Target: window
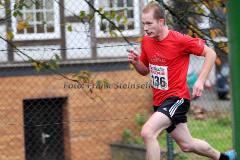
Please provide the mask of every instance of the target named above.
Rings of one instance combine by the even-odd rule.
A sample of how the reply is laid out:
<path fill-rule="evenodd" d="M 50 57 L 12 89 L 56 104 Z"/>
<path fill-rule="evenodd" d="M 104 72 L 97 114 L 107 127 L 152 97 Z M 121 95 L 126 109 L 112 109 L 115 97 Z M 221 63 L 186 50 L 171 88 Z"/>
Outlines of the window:
<path fill-rule="evenodd" d="M 12 17 L 12 27 L 14 32 L 14 36 L 15 40 L 26 40 L 43 39 L 47 39 L 60 38 L 60 34 L 59 9 L 57 2 L 54 0 L 39 0 L 35 2 L 36 1 L 28 0 L 23 1 L 25 2 L 28 7 L 24 7 L 21 11 L 22 12 L 22 16 Z M 28 26 L 26 28 L 22 29 L 17 29 L 17 25 L 23 21 L 27 21 Z M 12 3 L 12 9 L 14 4 L 15 3 Z"/>
<path fill-rule="evenodd" d="M 139 11 L 140 7 L 139 4 L 139 0 L 102 0 L 100 4 L 100 0 L 99 0 L 95 2 L 96 7 L 99 8 L 104 8 L 104 11 L 109 12 L 115 11 L 118 15 L 121 15 L 126 17 L 128 21 L 127 20 L 127 24 L 119 23 L 116 21 L 114 21 L 117 26 L 121 29 L 123 34 L 126 36 L 132 36 L 140 34 L 140 15 Z M 96 33 L 97 37 L 107 37 L 109 36 L 109 32 L 110 30 L 114 30 L 114 27 L 106 20 L 105 19 L 101 20 L 101 16 L 97 15 L 96 22 Z"/>

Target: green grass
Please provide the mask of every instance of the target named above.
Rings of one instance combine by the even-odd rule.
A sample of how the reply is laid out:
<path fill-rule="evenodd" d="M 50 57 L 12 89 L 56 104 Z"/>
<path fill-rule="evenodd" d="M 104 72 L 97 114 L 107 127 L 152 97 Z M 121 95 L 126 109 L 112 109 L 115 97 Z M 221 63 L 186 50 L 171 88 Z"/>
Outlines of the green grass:
<path fill-rule="evenodd" d="M 232 143 L 232 133 L 230 116 L 225 116 L 221 117 L 208 118 L 205 120 L 196 120 L 192 117 L 189 117 L 188 123 L 188 127 L 191 133 L 194 138 L 198 138 L 207 141 L 211 146 L 220 151 L 223 152 L 232 148 L 233 144 Z M 174 147 L 177 152 L 179 153 L 175 159 L 178 160 L 189 160 L 193 159 L 204 160 L 209 158 L 204 158 L 191 153 L 192 154 L 181 152 L 180 148 L 174 142 Z M 160 144 L 162 148 L 166 148 L 166 136 L 162 135 L 160 139 Z"/>
<path fill-rule="evenodd" d="M 230 117 L 220 117 L 218 118 L 210 118 L 201 121 L 190 118 L 188 125 L 191 133 L 193 137 L 198 138 L 205 140 L 211 145 L 215 148 L 221 151 L 225 151 L 232 148 L 232 135 L 231 122 Z"/>
<path fill-rule="evenodd" d="M 207 141 L 211 146 L 220 151 L 223 152 L 232 148 L 233 144 L 232 143 L 232 137 L 231 120 L 230 115 L 224 115 L 223 113 L 216 116 L 207 116 L 209 117 L 203 120 L 198 120 L 194 119 L 194 117 L 190 115 L 188 118 L 188 127 L 193 137 Z M 176 157 L 175 156 L 175 160 L 190 160 L 194 159 L 199 160 L 206 160 L 209 158 L 204 158 L 191 153 L 191 154 L 182 152 L 175 142 L 174 143 L 174 150 L 178 153 Z M 166 141 L 166 132 L 163 132 L 158 138 L 160 145 L 163 150 L 166 150 L 167 146 Z M 125 137 L 130 138 L 131 142 L 143 145 L 143 141 L 141 137 L 139 136 L 134 135 L 128 136 L 125 135 Z M 138 115 L 136 119 L 137 119 L 137 124 L 142 124 L 143 124 L 145 119 L 143 118 L 146 116 L 141 117 Z M 138 127 L 139 131 L 141 129 L 140 125 Z M 125 133 L 130 134 L 129 131 Z"/>

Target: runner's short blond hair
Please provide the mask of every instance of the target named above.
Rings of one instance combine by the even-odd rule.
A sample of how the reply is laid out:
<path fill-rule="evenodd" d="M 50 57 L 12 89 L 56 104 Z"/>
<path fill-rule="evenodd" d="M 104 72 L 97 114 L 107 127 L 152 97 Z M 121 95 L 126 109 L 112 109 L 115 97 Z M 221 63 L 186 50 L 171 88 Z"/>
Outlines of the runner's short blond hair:
<path fill-rule="evenodd" d="M 165 19 L 165 12 L 162 6 L 156 1 L 152 1 L 150 2 L 144 7 L 142 11 L 143 13 L 147 13 L 151 11 L 155 12 L 154 13 L 153 17 L 155 17 L 153 18 L 157 20 L 161 19 Z"/>

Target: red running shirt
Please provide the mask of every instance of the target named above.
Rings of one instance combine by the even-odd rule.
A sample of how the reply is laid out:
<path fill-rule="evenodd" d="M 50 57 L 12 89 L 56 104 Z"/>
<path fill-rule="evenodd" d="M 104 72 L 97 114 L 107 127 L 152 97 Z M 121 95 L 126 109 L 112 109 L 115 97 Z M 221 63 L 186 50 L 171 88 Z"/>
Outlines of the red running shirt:
<path fill-rule="evenodd" d="M 181 98 L 185 98 L 190 100 L 190 94 L 188 89 L 187 80 L 187 74 L 189 63 L 189 55 L 192 54 L 199 56 L 203 54 L 204 44 L 205 44 L 203 40 L 198 38 L 193 38 L 187 35 L 182 34 L 178 32 L 170 30 L 166 38 L 160 41 L 158 41 L 153 38 L 147 37 L 149 36 L 144 36 L 142 42 L 141 46 L 141 50 L 140 60 L 148 67 L 150 72 L 150 76 L 152 80 L 153 100 L 153 105 L 158 106 L 167 98 L 171 96 L 177 96 Z"/>

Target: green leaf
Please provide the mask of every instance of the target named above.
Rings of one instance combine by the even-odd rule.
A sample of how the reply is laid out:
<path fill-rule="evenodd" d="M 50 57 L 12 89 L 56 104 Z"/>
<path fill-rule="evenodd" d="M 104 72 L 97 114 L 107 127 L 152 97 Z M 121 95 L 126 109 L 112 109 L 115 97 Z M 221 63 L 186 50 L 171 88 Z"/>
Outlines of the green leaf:
<path fill-rule="evenodd" d="M 127 25 L 128 21 L 128 20 L 126 16 L 123 16 L 123 24 L 126 25 Z"/>
<path fill-rule="evenodd" d="M 97 80 L 96 83 L 96 88 L 101 89 L 104 87 L 103 84 L 104 83 L 100 80 Z"/>
<path fill-rule="evenodd" d="M 138 113 L 137 115 L 136 113 L 135 121 L 137 125 L 137 126 L 142 127 L 143 125 L 146 121 L 146 117 L 145 116 Z"/>
<path fill-rule="evenodd" d="M 110 31 L 109 32 L 110 36 L 113 37 L 117 37 L 118 36 L 116 32 L 112 30 Z"/>
<path fill-rule="evenodd" d="M 59 61 L 61 60 L 60 56 L 57 54 L 54 55 L 56 60 Z"/>
<path fill-rule="evenodd" d="M 21 17 L 23 16 L 22 12 L 19 10 L 17 10 L 18 15 Z"/>
<path fill-rule="evenodd" d="M 18 12 L 16 11 L 14 11 L 13 14 L 14 17 L 17 17 L 18 16 Z"/>
<path fill-rule="evenodd" d="M 134 142 L 134 143 L 140 145 L 144 145 L 144 141 L 142 137 L 136 136 L 135 135 Z"/>
<path fill-rule="evenodd" d="M 72 77 L 78 81 L 80 81 L 84 83 L 89 83 L 90 81 L 91 76 L 90 78 L 91 74 L 90 71 L 82 70 L 84 71 L 80 71 L 80 73 L 72 75 L 74 76 Z"/>
<path fill-rule="evenodd" d="M 72 25 L 70 24 L 68 24 L 67 29 L 69 32 L 72 32 Z"/>
<path fill-rule="evenodd" d="M 131 130 L 127 129 L 126 128 L 123 132 L 123 135 L 122 136 L 123 142 L 128 143 L 132 143 L 133 141 L 133 134 Z"/>
<path fill-rule="evenodd" d="M 105 79 L 101 82 L 103 82 L 104 86 L 110 87 L 110 83 L 109 80 Z"/>
<path fill-rule="evenodd" d="M 122 17 L 121 15 L 117 15 L 116 17 L 116 21 L 119 22 L 120 22 L 120 21 Z"/>
<path fill-rule="evenodd" d="M 104 13 L 104 9 L 105 8 L 101 7 L 97 10 L 102 14 Z"/>
<path fill-rule="evenodd" d="M 110 14 L 110 18 L 113 19 L 115 18 L 116 14 L 116 12 L 115 11 L 111 11 Z"/>
<path fill-rule="evenodd" d="M 94 14 L 88 14 L 88 16 L 89 22 L 93 20 L 94 16 Z"/>
<path fill-rule="evenodd" d="M 198 6 L 196 10 L 196 12 L 200 14 L 204 14 L 205 12 L 205 10 L 200 6 Z"/>
<path fill-rule="evenodd" d="M 14 9 L 15 11 L 18 7 L 18 4 L 16 2 L 14 5 Z"/>
<path fill-rule="evenodd" d="M 53 59 L 49 61 L 48 66 L 50 69 L 55 70 L 59 68 L 59 66 L 56 61 L 57 60 L 53 60 Z"/>
<path fill-rule="evenodd" d="M 40 62 L 35 61 L 33 62 L 32 63 L 32 64 L 35 68 L 37 72 L 39 72 L 44 68 L 44 64 Z M 32 59 L 32 61 L 33 61 L 33 60 Z"/>
<path fill-rule="evenodd" d="M 102 15 L 108 18 L 110 18 L 110 12 L 105 12 L 101 14 L 104 14 Z"/>
<path fill-rule="evenodd" d="M 19 10 L 22 10 L 23 9 L 23 5 L 21 4 L 19 4 L 18 7 Z"/>
<path fill-rule="evenodd" d="M 7 16 L 8 15 L 11 13 L 11 9 L 7 9 L 6 12 Z"/>
<path fill-rule="evenodd" d="M 84 19 L 86 15 L 85 11 L 80 11 L 79 16 L 82 21 Z"/>

